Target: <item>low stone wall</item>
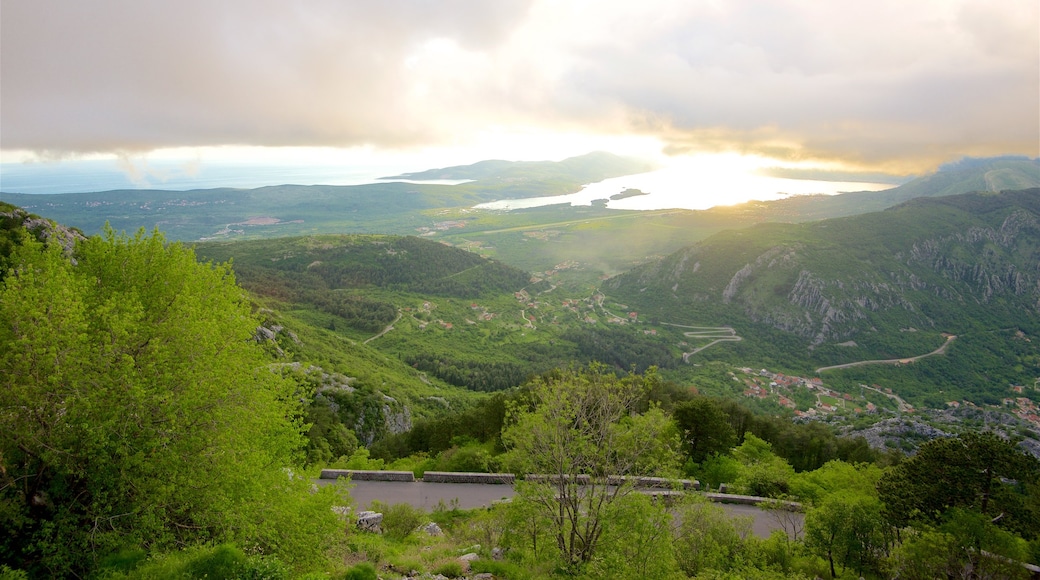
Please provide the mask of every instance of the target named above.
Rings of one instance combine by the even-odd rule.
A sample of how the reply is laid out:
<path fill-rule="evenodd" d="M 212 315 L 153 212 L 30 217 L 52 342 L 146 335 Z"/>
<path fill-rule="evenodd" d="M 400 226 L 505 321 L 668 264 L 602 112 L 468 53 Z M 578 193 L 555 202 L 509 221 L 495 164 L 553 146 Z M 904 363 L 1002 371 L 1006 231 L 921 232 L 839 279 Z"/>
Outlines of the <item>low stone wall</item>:
<path fill-rule="evenodd" d="M 555 483 L 559 482 L 561 476 L 557 475 L 531 474 L 524 475 L 524 480 L 526 481 L 538 483 Z M 574 479 L 577 483 L 585 485 L 591 483 L 591 479 L 590 476 L 582 474 L 574 477 Z M 567 475 L 563 476 L 566 480 L 570 480 L 571 476 Z"/>
<path fill-rule="evenodd" d="M 464 472 L 444 472 L 426 471 L 423 476 L 422 481 L 426 482 L 443 483 L 465 483 L 488 484 L 513 484 L 515 480 L 515 475 L 506 473 L 486 473 Z"/>
<path fill-rule="evenodd" d="M 775 501 L 765 497 L 741 495 L 721 493 L 704 493 L 705 497 L 712 502 L 748 505 L 756 506 L 762 502 Z M 780 504 L 783 508 L 792 511 L 802 511 L 802 506 L 799 502 L 785 501 L 781 501 Z"/>
<path fill-rule="evenodd" d="M 673 479 L 658 477 L 653 477 L 639 476 L 635 477 L 629 476 L 612 476 L 608 478 L 608 485 L 620 485 L 626 482 L 633 482 L 636 488 L 643 489 L 672 489 L 679 488 L 685 490 L 700 490 L 700 485 L 699 481 L 686 479 Z"/>
<path fill-rule="evenodd" d="M 336 479 L 343 477 L 359 481 L 384 481 L 407 482 L 414 482 L 415 478 L 413 473 L 409 471 L 388 471 L 366 470 L 332 469 L 322 469 L 320 479 Z"/>

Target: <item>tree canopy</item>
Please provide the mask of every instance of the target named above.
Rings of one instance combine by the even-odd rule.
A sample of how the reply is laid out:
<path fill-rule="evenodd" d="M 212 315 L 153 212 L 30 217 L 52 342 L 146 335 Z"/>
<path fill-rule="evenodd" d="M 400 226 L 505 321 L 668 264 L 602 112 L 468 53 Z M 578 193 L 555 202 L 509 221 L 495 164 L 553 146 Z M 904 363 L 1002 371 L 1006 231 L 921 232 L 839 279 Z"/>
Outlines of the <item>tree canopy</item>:
<path fill-rule="evenodd" d="M 308 496 L 305 483 L 287 474 L 303 443 L 297 386 L 269 370 L 263 353 L 251 339 L 258 326 L 227 265 L 199 264 L 190 248 L 166 243 L 161 234 L 118 235 L 110 231 L 81 243 L 70 260 L 59 248 L 26 237 L 12 252 L 10 269 L 0 284 L 0 526 L 9 532 L 0 537 L 0 557 L 38 575 L 63 576 L 87 569 L 101 557 L 126 545 L 160 549 L 204 541 L 247 541 L 268 553 L 285 553 L 288 559 L 305 559 L 323 547 L 319 536 L 335 524 L 327 494 Z M 303 539 L 308 527 L 316 536 Z"/>

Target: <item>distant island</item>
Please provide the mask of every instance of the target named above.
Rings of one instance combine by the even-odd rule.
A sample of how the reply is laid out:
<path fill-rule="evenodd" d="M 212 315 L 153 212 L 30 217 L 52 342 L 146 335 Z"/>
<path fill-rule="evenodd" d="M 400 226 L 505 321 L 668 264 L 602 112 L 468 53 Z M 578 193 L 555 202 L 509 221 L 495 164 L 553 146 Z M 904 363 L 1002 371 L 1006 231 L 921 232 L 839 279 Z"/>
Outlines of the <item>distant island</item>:
<path fill-rule="evenodd" d="M 619 200 L 632 197 L 648 195 L 650 194 L 642 191 L 638 189 L 629 188 L 624 191 L 614 195 L 610 196 L 609 200 Z"/>

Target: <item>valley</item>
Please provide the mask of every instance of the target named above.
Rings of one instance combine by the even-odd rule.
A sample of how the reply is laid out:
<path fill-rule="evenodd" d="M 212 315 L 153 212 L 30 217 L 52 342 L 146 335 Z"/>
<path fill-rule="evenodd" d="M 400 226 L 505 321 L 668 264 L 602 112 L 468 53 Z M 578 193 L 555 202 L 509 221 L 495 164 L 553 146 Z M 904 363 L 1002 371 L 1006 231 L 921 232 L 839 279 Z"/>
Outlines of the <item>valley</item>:
<path fill-rule="evenodd" d="M 881 523 L 881 489 L 919 456 L 954 441 L 993 446 L 1023 462 L 1040 456 L 1040 236 L 1040 188 L 912 198 L 881 211 L 811 220 L 812 211 L 785 215 L 785 207 L 840 206 L 829 198 L 790 200 L 706 211 L 616 212 L 603 207 L 548 207 L 491 213 L 463 207 L 415 209 L 433 198 L 409 188 L 410 209 L 399 197 L 366 205 L 374 227 L 402 233 L 343 231 L 336 204 L 304 212 L 329 213 L 328 232 L 306 231 L 311 219 L 265 208 L 215 223 L 221 239 L 190 239 L 190 246 L 139 231 L 132 239 L 107 228 L 90 238 L 6 204 L 0 206 L 0 258 L 35 261 L 61 272 L 37 279 L 71 306 L 71 320 L 91 320 L 106 331 L 59 339 L 86 360 L 119 360 L 115 365 L 84 364 L 96 382 L 123 394 L 83 409 L 117 408 L 128 398 L 139 409 L 167 409 L 147 399 L 168 382 L 179 392 L 193 392 L 177 382 L 205 371 L 247 389 L 261 376 L 281 393 L 269 403 L 286 406 L 275 423 L 297 436 L 295 464 L 308 472 L 325 467 L 361 470 L 552 473 L 544 459 L 563 452 L 587 459 L 582 439 L 548 449 L 545 442 L 586 435 L 568 415 L 548 440 L 538 434 L 560 408 L 585 416 L 579 424 L 620 440 L 594 445 L 600 465 L 560 473 L 560 482 L 599 472 L 695 478 L 714 490 L 766 498 L 764 534 L 778 528 L 793 546 L 809 545 L 798 530 L 819 530 L 819 519 L 838 496 L 873 502 Z M 425 508 L 471 532 L 489 517 L 526 517 L 531 494 L 597 494 L 617 486 L 558 486 L 550 481 L 518 483 L 513 501 L 475 512 L 422 501 L 370 506 L 405 528 L 373 542 L 395 542 L 416 530 Z M 252 333 L 229 341 L 254 361 L 231 374 L 221 365 L 194 365 L 206 343 L 197 338 L 216 321 L 184 334 L 164 327 L 198 323 L 198 311 Z M 230 305 L 205 311 L 206 301 L 162 298 L 173 286 L 151 282 L 164 268 L 163 253 L 185 256 L 181 264 L 220 281 Z M 701 506 L 699 495 L 669 492 L 689 521 L 708 522 L 738 537 L 747 522 Z M 340 485 L 302 494 L 307 478 L 298 477 L 286 499 L 314 502 L 325 515 L 344 513 Z M 0 288 L 16 294 L 33 282 L 20 261 L 0 264 L 15 281 Z M 1030 534 L 1028 509 L 1002 503 L 1015 527 Z M 48 308 L 5 309 L 7 317 L 38 316 L 47 329 Z M 150 334 L 191 354 L 166 361 L 166 348 L 152 348 Z M 252 407 L 255 395 L 228 397 L 212 405 Z M 793 496 L 808 513 L 804 518 L 775 507 Z M 13 369 L 47 349 L 34 347 L 27 356 L 4 356 Z M 16 323 L 0 339 L 19 353 L 9 335 L 35 326 Z M 140 316 L 168 308 L 188 309 L 180 316 Z M 159 399 L 192 404 L 194 398 L 160 392 Z M 642 505 L 637 492 L 617 500 L 621 506 Z M 377 196 L 395 184 L 351 192 Z M 884 500 L 898 506 L 899 492 L 885 491 Z M 189 289 L 204 298 L 213 282 Z M 45 253 L 37 240 L 61 240 Z M 78 288 L 90 305 L 80 305 L 70 288 Z M 553 186 L 527 182 L 531 194 Z M 59 369 L 73 385 L 75 367 Z M 30 376 L 33 363 L 8 377 Z M 118 436 L 115 445 L 134 445 L 135 439 Z M 108 297 L 129 284 L 125 299 Z M 182 370 L 152 375 L 172 363 Z M 37 293 L 17 300 L 34 305 Z"/>

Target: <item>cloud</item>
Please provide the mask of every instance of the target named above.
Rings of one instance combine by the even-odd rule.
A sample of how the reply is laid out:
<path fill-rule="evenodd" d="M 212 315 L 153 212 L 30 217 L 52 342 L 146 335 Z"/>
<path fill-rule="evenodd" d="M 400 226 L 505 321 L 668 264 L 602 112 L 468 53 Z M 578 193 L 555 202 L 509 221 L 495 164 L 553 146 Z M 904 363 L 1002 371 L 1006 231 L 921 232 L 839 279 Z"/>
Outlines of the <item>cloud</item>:
<path fill-rule="evenodd" d="M 163 147 L 216 145 L 401 147 L 461 143 L 487 129 L 505 129 L 644 135 L 660 138 L 668 151 L 737 150 L 797 159 L 829 159 L 904 172 L 962 155 L 1038 154 L 1040 114 L 1040 57 L 1037 52 L 1040 9 L 1034 0 L 983 1 L 845 2 L 727 0 L 551 1 L 413 0 L 366 1 L 182 0 L 175 3 L 55 0 L 4 4 L 1 37 L 0 147 L 51 152 L 143 151 Z"/>

